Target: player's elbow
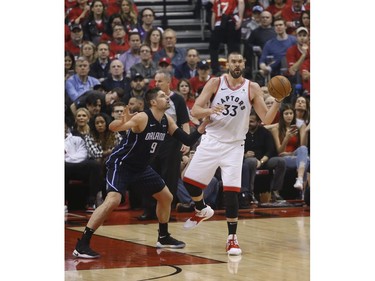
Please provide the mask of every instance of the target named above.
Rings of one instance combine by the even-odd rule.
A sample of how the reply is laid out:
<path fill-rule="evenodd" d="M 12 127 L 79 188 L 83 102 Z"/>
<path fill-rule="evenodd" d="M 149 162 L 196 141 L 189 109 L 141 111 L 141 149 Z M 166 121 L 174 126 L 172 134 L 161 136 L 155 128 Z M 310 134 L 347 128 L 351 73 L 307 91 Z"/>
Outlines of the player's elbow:
<path fill-rule="evenodd" d="M 111 123 L 110 123 L 108 128 L 109 128 L 110 131 L 115 132 L 117 131 L 117 127 L 113 122 Z"/>

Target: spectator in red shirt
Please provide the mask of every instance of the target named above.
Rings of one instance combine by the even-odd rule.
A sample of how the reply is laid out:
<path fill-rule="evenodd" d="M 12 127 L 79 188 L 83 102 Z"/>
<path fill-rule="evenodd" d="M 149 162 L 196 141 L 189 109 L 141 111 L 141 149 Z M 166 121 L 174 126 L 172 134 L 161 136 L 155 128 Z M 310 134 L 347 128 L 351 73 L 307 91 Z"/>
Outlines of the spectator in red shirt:
<path fill-rule="evenodd" d="M 69 41 L 65 43 L 65 51 L 68 51 L 74 55 L 76 59 L 77 59 L 80 54 L 80 49 L 82 45 L 83 41 L 83 30 L 81 25 L 79 24 L 72 24 L 70 27 L 70 39 Z"/>
<path fill-rule="evenodd" d="M 297 44 L 294 45 L 288 48 L 286 54 L 286 58 L 288 66 L 288 76 L 292 83 L 301 83 L 301 66 L 305 60 L 310 60 L 309 41 L 309 34 L 308 30 L 304 27 L 299 27 L 296 31 Z"/>
<path fill-rule="evenodd" d="M 266 11 L 270 12 L 272 14 L 273 18 L 279 17 L 281 16 L 281 12 L 283 8 L 287 5 L 286 2 L 288 1 L 284 0 L 272 0 L 270 4 L 266 9 Z"/>
<path fill-rule="evenodd" d="M 87 19 L 90 11 L 90 7 L 88 4 L 88 0 L 77 0 L 77 5 L 70 10 L 67 15 L 67 19 L 68 23 L 74 24 L 72 23 L 78 24 L 83 23 L 84 20 Z"/>
<path fill-rule="evenodd" d="M 162 69 L 166 69 L 171 73 L 173 73 L 173 66 L 171 63 L 171 59 L 168 57 L 164 57 L 159 60 L 158 69 L 158 70 Z M 175 91 L 177 90 L 177 86 L 179 81 L 175 76 L 171 75 L 170 89 L 173 91 Z M 149 89 L 153 88 L 156 86 L 156 82 L 154 78 L 153 80 L 151 80 L 148 87 L 149 87 Z"/>
<path fill-rule="evenodd" d="M 302 0 L 293 0 L 291 5 L 287 5 L 282 9 L 281 16 L 286 21 L 287 31 L 286 29 L 287 34 L 292 34 L 294 35 L 296 30 L 299 25 L 300 27 L 300 18 L 302 11 L 305 11 L 306 9 L 304 5 L 304 1 Z"/>
<path fill-rule="evenodd" d="M 190 85 L 191 83 L 192 92 L 196 97 L 198 90 L 198 89 L 203 88 L 206 83 L 213 75 L 210 74 L 210 67 L 209 63 L 205 60 L 203 60 L 199 62 L 198 61 L 197 66 L 198 76 L 189 79 Z"/>
<path fill-rule="evenodd" d="M 128 41 L 127 35 L 125 31 L 125 29 L 123 25 L 116 25 L 113 29 L 113 39 L 110 44 L 110 55 L 111 59 L 113 58 L 117 58 L 123 53 L 127 51 L 130 47 Z"/>

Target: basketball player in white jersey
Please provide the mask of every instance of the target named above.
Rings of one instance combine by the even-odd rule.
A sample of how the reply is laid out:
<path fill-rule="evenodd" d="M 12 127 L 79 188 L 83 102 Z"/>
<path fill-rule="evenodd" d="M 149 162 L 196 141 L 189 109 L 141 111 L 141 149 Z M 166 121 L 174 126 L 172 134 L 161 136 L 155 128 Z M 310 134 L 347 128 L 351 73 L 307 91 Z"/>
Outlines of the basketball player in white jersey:
<path fill-rule="evenodd" d="M 238 194 L 241 188 L 241 175 L 244 152 L 244 141 L 248 128 L 250 112 L 252 105 L 264 124 L 271 124 L 280 106 L 280 101 L 276 101 L 268 111 L 264 102 L 262 92 L 258 84 L 242 77 L 245 66 L 245 62 L 242 55 L 236 52 L 231 52 L 228 57 L 228 73 L 211 79 L 207 82 L 201 94 L 196 100 L 191 112 L 193 116 L 200 119 L 209 116 L 211 122 L 206 128 L 206 134 L 202 136 L 200 143 L 183 178 L 184 183 L 195 204 L 195 214 L 185 222 L 184 228 L 189 229 L 196 227 L 202 221 L 210 218 L 214 213 L 211 207 L 205 204 L 202 193 L 214 175 L 217 168 L 221 168 L 228 231 L 226 250 L 229 255 L 241 255 L 242 251 L 239 246 L 236 235 L 238 216 Z"/>

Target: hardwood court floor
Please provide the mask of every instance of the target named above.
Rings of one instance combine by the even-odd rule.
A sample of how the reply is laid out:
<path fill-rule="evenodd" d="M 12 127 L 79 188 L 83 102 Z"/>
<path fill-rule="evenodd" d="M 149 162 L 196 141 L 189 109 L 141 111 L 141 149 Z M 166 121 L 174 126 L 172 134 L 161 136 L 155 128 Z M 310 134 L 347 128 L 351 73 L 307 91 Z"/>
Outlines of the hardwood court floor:
<path fill-rule="evenodd" d="M 211 219 L 200 224 L 197 228 L 187 231 L 182 227 L 185 220 L 189 217 L 191 213 L 180 213 L 172 212 L 172 221 L 169 225 L 169 230 L 174 237 L 185 242 L 187 246 L 183 249 L 175 250 L 160 250 L 155 248 L 158 226 L 157 221 L 153 220 L 142 222 L 138 221 L 136 217 L 141 214 L 142 210 L 115 211 L 104 224 L 96 231 L 91 244 L 92 248 L 100 253 L 102 257 L 94 260 L 78 259 L 71 255 L 78 237 L 79 238 L 90 215 L 79 211 L 70 213 L 66 216 L 65 229 L 65 280 L 110 281 L 124 280 L 129 281 L 152 280 L 193 280 L 212 281 L 216 280 L 291 281 L 310 281 L 310 207 L 289 207 L 287 208 L 260 208 L 240 210 L 237 235 L 243 253 L 241 257 L 229 258 L 225 251 L 225 246 L 227 235 L 227 228 L 223 210 L 215 211 L 215 215 Z"/>

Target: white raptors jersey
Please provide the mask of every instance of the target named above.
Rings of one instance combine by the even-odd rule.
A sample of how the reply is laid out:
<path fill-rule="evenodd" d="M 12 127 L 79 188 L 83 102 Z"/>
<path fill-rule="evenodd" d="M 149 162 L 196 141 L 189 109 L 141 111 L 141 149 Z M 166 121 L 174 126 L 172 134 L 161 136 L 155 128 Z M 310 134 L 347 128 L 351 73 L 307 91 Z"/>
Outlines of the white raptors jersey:
<path fill-rule="evenodd" d="M 224 109 L 221 114 L 211 114 L 210 117 L 213 122 L 206 127 L 206 131 L 207 135 L 212 137 L 221 142 L 231 142 L 244 140 L 248 131 L 250 111 L 251 111 L 250 95 L 249 91 L 250 81 L 245 78 L 243 84 L 235 88 L 230 88 L 228 81 L 227 83 L 226 74 L 220 77 L 219 86 L 214 96 L 211 107 L 220 104 L 224 105 Z"/>

